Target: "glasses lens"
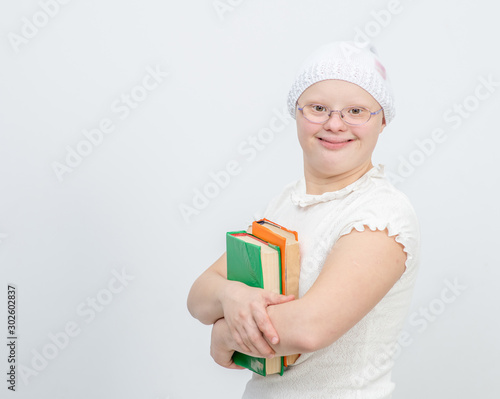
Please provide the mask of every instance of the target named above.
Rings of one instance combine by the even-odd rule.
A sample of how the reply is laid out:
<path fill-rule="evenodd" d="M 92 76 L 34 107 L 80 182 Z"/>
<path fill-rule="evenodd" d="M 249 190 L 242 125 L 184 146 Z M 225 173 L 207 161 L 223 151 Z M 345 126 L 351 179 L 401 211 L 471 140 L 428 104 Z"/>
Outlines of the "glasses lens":
<path fill-rule="evenodd" d="M 351 125 L 361 125 L 367 122 L 371 116 L 371 112 L 364 107 L 352 106 L 344 108 L 341 112 L 344 122 Z M 303 107 L 302 109 L 304 117 L 311 122 L 316 123 L 324 123 L 329 120 L 330 109 L 320 104 L 310 104 Z"/>
<path fill-rule="evenodd" d="M 303 113 L 305 118 L 311 122 L 316 123 L 322 123 L 326 122 L 329 118 L 329 109 L 323 105 L 317 104 L 310 104 L 303 107 Z"/>
<path fill-rule="evenodd" d="M 366 108 L 353 106 L 354 107 L 349 107 L 342 109 L 342 113 L 344 116 L 344 122 L 354 125 L 358 125 L 366 123 L 370 119 L 371 115 L 370 111 Z"/>

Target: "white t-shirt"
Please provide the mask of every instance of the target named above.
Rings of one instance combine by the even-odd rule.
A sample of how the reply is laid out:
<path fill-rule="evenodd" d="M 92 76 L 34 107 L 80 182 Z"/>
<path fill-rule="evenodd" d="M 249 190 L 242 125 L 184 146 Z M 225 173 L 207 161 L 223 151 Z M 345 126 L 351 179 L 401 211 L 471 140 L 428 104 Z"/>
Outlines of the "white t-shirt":
<path fill-rule="evenodd" d="M 320 350 L 300 356 L 296 363 L 288 368 L 281 377 L 277 374 L 264 377 L 254 374 L 246 387 L 243 399 L 287 399 L 324 398 L 347 399 L 389 399 L 394 389 L 394 384 L 391 380 L 391 371 L 394 363 L 393 356 L 398 350 L 397 341 L 409 309 L 418 266 L 419 250 L 419 228 L 415 213 L 407 197 L 393 186 L 385 177 L 383 165 L 374 167 L 354 183 L 340 190 L 319 195 L 306 195 L 304 178 L 285 187 L 284 191 L 270 203 L 264 215 L 267 219 L 298 232 L 301 257 L 301 268 L 299 297 L 303 296 L 315 282 L 331 249 L 339 238 L 355 229 L 362 232 L 366 226 L 372 230 L 388 230 L 389 236 L 396 236 L 396 241 L 402 244 L 407 255 L 406 269 L 402 276 L 380 302 L 358 323 L 333 344 Z"/>

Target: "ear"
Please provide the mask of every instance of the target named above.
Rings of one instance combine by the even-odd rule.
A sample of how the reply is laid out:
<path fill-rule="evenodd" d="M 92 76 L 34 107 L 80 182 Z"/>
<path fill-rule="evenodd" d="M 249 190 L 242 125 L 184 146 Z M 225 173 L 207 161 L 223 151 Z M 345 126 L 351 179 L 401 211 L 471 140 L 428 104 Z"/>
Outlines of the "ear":
<path fill-rule="evenodd" d="M 383 118 L 380 131 L 379 130 L 379 134 L 381 134 L 386 126 L 386 122 L 385 115 L 383 115 Z"/>

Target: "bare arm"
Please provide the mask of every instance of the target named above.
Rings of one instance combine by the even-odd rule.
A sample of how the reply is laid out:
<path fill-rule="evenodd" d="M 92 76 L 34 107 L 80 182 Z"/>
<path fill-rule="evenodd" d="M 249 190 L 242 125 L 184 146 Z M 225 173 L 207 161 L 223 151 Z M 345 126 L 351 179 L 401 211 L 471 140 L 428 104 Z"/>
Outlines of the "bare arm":
<path fill-rule="evenodd" d="M 189 293 L 187 301 L 188 309 L 192 316 L 204 324 L 208 325 L 213 324 L 219 319 L 224 317 L 222 305 L 222 300 L 221 296 L 227 284 L 226 253 L 224 253 L 216 262 L 201 274 L 193 284 Z"/>
<path fill-rule="evenodd" d="M 332 344 L 356 324 L 384 297 L 405 271 L 406 254 L 403 250 L 403 246 L 395 241 L 394 237 L 389 237 L 386 231 L 371 231 L 367 228 L 364 232 L 359 232 L 355 230 L 339 239 L 330 253 L 318 278 L 311 288 L 300 300 L 276 306 L 270 306 L 268 310 L 271 320 L 281 337 L 280 344 L 273 347 L 277 353 L 284 354 L 312 352 Z"/>
<path fill-rule="evenodd" d="M 266 310 L 269 305 L 283 303 L 294 299 L 293 296 L 286 296 L 277 294 L 258 288 L 253 288 L 239 282 L 227 280 L 227 259 L 225 253 L 218 260 L 203 273 L 194 283 L 189 293 L 187 303 L 190 313 L 204 324 L 213 324 L 222 317 L 226 319 L 226 324 L 233 341 L 238 345 L 242 352 L 251 353 L 260 353 L 262 357 L 269 357 L 275 354 L 267 341 L 277 344 L 280 338 L 273 326 Z"/>
<path fill-rule="evenodd" d="M 362 232 L 354 231 L 340 238 L 328 256 L 320 274 L 310 290 L 299 300 L 268 307 L 267 310 L 270 318 L 280 337 L 279 345 L 270 344 L 278 355 L 312 352 L 325 347 L 337 340 L 364 317 L 386 294 L 401 276 L 405 269 L 406 254 L 401 244 L 397 243 L 393 237 L 389 237 L 386 231 L 371 231 L 367 229 Z M 222 320 L 213 333 L 212 342 L 215 348 L 224 348 L 224 350 L 211 354 L 219 364 L 227 363 L 227 349 L 241 350 L 227 333 L 227 327 Z"/>

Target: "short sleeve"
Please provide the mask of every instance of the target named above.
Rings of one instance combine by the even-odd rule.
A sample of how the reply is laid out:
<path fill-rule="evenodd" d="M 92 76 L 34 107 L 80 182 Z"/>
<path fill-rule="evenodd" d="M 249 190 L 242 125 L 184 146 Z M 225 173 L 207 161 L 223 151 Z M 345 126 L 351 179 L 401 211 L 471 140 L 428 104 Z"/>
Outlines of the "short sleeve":
<path fill-rule="evenodd" d="M 387 229 L 389 237 L 395 237 L 396 242 L 400 243 L 407 255 L 406 268 L 402 278 L 410 274 L 414 274 L 417 267 L 420 247 L 420 231 L 417 217 L 413 207 L 407 197 L 392 186 L 382 187 L 373 191 L 370 196 L 362 197 L 357 201 L 353 203 L 346 219 L 345 224 L 341 227 L 339 237 L 348 234 L 354 229 L 358 231 L 364 231 L 366 227 L 373 231 L 379 230 L 382 231 Z"/>

